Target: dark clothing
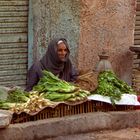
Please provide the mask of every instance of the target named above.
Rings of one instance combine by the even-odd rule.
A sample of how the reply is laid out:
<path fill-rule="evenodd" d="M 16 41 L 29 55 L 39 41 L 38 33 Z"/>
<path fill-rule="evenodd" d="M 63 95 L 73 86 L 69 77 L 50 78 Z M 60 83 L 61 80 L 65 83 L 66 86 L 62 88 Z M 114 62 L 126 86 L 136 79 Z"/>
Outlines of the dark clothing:
<path fill-rule="evenodd" d="M 58 39 L 56 39 L 52 40 L 48 46 L 47 52 L 46 53 L 41 60 L 33 64 L 29 70 L 27 76 L 27 86 L 25 90 L 28 91 L 32 90 L 33 86 L 35 86 L 43 75 L 43 70 L 47 70 L 51 72 L 55 75 L 58 75 L 60 79 L 62 79 L 69 82 L 72 82 L 76 80 L 77 74 L 76 70 L 73 67 L 71 62 L 69 58 L 69 54 L 70 54 L 69 48 L 66 40 L 62 38 Z M 57 53 L 57 42 L 60 41 L 61 39 L 66 46 L 68 50 L 65 60 L 63 61 L 60 60 Z"/>

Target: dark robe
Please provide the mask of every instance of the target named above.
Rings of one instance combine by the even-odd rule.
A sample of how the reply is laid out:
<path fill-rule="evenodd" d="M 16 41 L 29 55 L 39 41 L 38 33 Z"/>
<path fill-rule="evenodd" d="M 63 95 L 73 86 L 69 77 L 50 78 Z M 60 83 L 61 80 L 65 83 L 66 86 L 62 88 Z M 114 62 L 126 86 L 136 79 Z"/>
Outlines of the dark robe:
<path fill-rule="evenodd" d="M 51 41 L 46 52 L 46 53 L 41 60 L 34 63 L 28 71 L 27 76 L 27 85 L 25 90 L 27 91 L 31 91 L 33 87 L 33 86 L 37 85 L 38 82 L 43 75 L 43 70 L 47 70 L 51 72 L 55 75 L 58 75 L 60 79 L 62 79 L 66 81 L 71 82 L 75 81 L 77 77 L 77 73 L 72 64 L 69 58 L 70 50 L 69 52 L 69 47 L 66 40 L 67 39 L 61 38 L 57 39 L 55 39 Z M 61 40 L 62 40 L 66 46 L 68 50 L 68 52 L 64 61 L 61 61 L 58 56 L 57 51 L 57 42 Z"/>

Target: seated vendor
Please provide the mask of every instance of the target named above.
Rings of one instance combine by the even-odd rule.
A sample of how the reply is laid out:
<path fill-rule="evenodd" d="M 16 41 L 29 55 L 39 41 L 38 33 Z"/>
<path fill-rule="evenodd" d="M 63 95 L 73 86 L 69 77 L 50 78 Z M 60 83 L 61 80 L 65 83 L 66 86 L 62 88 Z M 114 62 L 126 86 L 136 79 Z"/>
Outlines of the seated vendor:
<path fill-rule="evenodd" d="M 68 44 L 66 39 L 62 38 L 58 39 L 53 39 L 49 44 L 46 53 L 41 60 L 34 63 L 28 71 L 27 76 L 27 85 L 25 90 L 27 91 L 31 91 L 35 85 L 37 85 L 38 82 L 43 75 L 43 70 L 47 70 L 51 72 L 55 75 L 59 77 L 59 78 L 69 82 L 73 82 L 76 80 L 77 76 L 78 75 L 76 70 L 74 68 L 69 57 L 70 52 Z"/>

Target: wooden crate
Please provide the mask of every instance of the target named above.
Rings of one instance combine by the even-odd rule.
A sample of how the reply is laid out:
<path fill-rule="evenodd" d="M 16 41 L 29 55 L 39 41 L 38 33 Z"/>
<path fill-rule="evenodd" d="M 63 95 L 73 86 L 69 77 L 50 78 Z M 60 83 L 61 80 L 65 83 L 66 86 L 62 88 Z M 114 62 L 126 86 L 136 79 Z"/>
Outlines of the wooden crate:
<path fill-rule="evenodd" d="M 110 111 L 125 111 L 132 110 L 135 108 L 132 106 L 124 106 L 126 105 L 118 106 L 113 106 L 110 104 L 98 101 L 87 101 L 82 103 L 74 105 L 74 104 L 68 105 L 70 104 L 61 103 L 57 106 L 53 108 L 51 107 L 47 107 L 43 109 L 37 113 L 33 114 L 28 114 L 24 112 L 20 113 L 21 114 L 14 113 L 13 116 L 11 123 L 13 124 L 16 123 L 20 123 L 39 120 L 50 118 L 54 118 L 68 116 L 79 114 L 93 112 L 101 111 L 105 112 Z"/>

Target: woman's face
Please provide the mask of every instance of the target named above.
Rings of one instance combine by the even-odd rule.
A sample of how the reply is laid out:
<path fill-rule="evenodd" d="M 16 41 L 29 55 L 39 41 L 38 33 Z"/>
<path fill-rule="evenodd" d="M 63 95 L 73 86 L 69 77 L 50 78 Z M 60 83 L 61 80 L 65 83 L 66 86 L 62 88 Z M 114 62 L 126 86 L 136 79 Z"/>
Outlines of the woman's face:
<path fill-rule="evenodd" d="M 66 56 L 68 52 L 68 50 L 66 46 L 62 41 L 61 43 L 57 45 L 57 51 L 58 57 L 59 57 L 61 61 L 65 61 Z"/>

